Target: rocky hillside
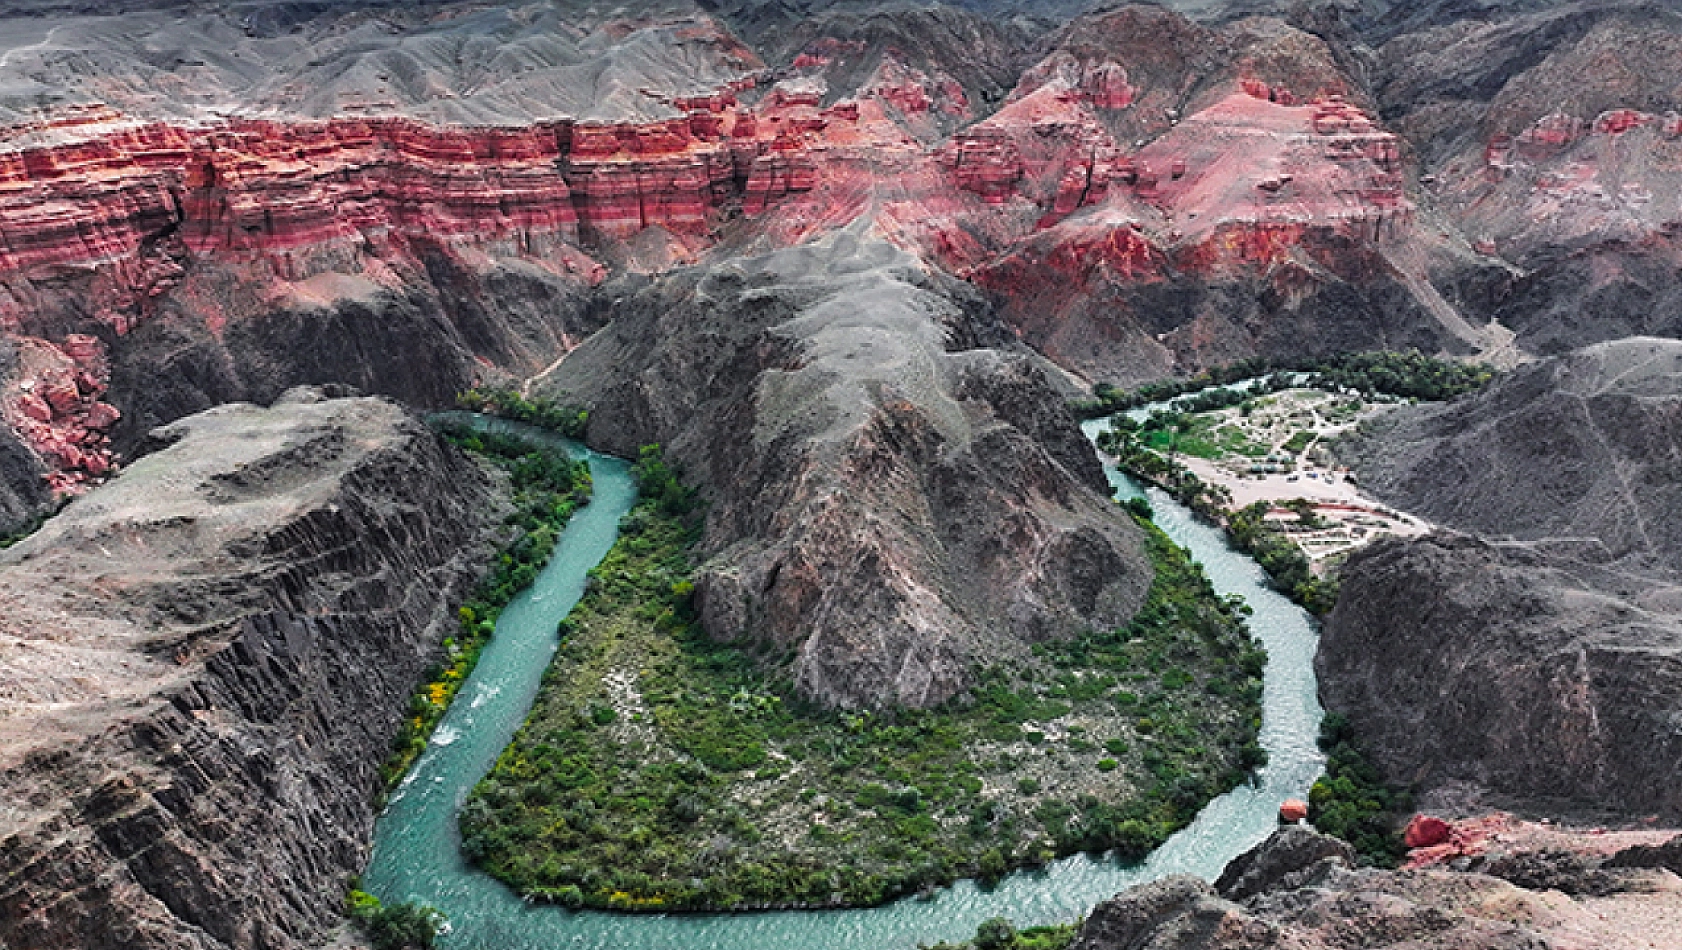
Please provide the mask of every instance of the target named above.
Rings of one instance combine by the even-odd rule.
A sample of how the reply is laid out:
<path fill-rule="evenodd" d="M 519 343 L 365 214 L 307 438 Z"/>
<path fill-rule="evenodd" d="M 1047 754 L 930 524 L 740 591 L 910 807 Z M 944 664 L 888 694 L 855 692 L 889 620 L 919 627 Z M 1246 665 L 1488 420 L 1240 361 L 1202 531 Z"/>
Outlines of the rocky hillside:
<path fill-rule="evenodd" d="M 1644 560 L 1660 568 L 1682 548 L 1682 528 L 1672 515 L 1682 509 L 1682 461 L 1676 450 L 1682 430 L 1682 341 L 1653 338 L 1633 338 L 1588 348 L 1517 370 L 1477 397 L 1380 417 L 1338 451 L 1354 464 L 1363 485 L 1402 508 L 1458 530 L 1554 548 L 1575 548 L 1590 560 Z"/>
<path fill-rule="evenodd" d="M 1682 817 L 1682 797 L 1671 779 L 1682 762 L 1675 722 L 1682 709 L 1682 588 L 1665 581 L 1457 537 L 1432 536 L 1418 541 L 1375 545 L 1347 562 L 1339 604 L 1326 622 L 1316 666 L 1326 706 L 1348 715 L 1377 764 L 1394 781 L 1429 788 L 1451 780 L 1470 781 L 1542 808 L 1588 806 L 1630 814 Z"/>
<path fill-rule="evenodd" d="M 978 299 L 889 245 L 843 234 L 821 244 L 676 273 L 622 297 L 616 322 L 571 354 L 539 388 L 561 400 L 591 407 L 589 439 L 621 454 L 657 441 L 707 493 L 707 529 L 696 583 L 703 624 L 717 640 L 758 640 L 775 646 L 802 692 L 830 706 L 933 705 L 965 688 L 978 665 L 1019 655 L 1033 643 L 1126 622 L 1140 602 L 1152 578 L 1136 528 L 1113 510 L 1101 471 L 1041 362 L 1010 345 Z"/>
<path fill-rule="evenodd" d="M 1628 813 L 1682 815 L 1672 776 L 1682 764 L 1674 723 L 1682 711 L 1682 580 L 1675 571 L 1682 540 L 1674 523 L 1682 480 L 1682 342 L 1632 338 L 1589 348 L 1516 371 L 1486 392 L 1444 406 L 1419 407 L 1391 415 L 1344 447 L 1365 486 L 1392 503 L 1474 537 L 1444 535 L 1376 546 L 1348 561 L 1340 603 L 1327 622 L 1317 665 L 1327 705 L 1348 714 L 1391 779 L 1428 785 L 1464 778 L 1514 796 L 1557 796 Z"/>
<path fill-rule="evenodd" d="M 372 827 L 377 773 L 408 694 L 454 619 L 452 598 L 473 575 L 489 540 L 497 491 L 482 472 L 390 401 L 324 398 L 313 390 L 294 390 L 270 409 L 231 404 L 183 420 L 156 434 L 166 446 L 136 461 L 115 481 L 79 499 L 0 560 L 0 943 L 9 948 L 197 948 L 314 946 L 337 921 L 347 875 L 360 871 Z"/>

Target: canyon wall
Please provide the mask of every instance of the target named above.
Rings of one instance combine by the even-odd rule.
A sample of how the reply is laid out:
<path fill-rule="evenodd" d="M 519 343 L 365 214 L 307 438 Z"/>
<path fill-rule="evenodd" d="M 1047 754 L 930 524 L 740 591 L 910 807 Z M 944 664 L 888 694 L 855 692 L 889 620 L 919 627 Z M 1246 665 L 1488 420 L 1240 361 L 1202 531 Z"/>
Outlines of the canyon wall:
<path fill-rule="evenodd" d="M 1631 4 L 1571 5 L 1444 34 L 1444 10 L 1383 23 L 1291 12 L 1268 18 L 1130 5 L 1049 23 L 959 11 L 836 7 L 802 17 L 739 2 L 711 14 L 679 4 L 622 11 L 506 6 L 259 11 L 239 20 L 228 11 L 12 20 L 0 107 L 0 328 L 26 357 L 0 387 L 0 414 L 59 496 L 102 477 L 152 426 L 229 399 L 269 400 L 293 383 L 344 383 L 430 406 L 475 383 L 538 374 L 610 318 L 609 274 L 653 273 L 811 241 L 854 223 L 988 293 L 1014 333 L 1084 381 L 1129 384 L 1255 355 L 1413 347 L 1510 363 L 1587 338 L 1674 329 L 1676 105 L 1667 98 L 1675 19 Z M 1595 73 L 1596 53 L 1628 40 L 1651 70 Z M 1526 61 L 1523 36 L 1554 60 Z"/>
<path fill-rule="evenodd" d="M 83 497 L 0 559 L 0 803 L 0 943 L 9 948 L 282 948 L 316 946 L 338 921 L 347 876 L 361 870 L 372 828 L 378 771 L 410 691 L 455 623 L 454 604 L 490 550 L 498 490 L 484 473 L 393 403 L 376 399 L 329 399 L 300 388 L 269 409 L 230 404 L 183 420 L 158 433 L 167 446 L 131 463 L 121 477 Z"/>
<path fill-rule="evenodd" d="M 1511 796 L 1558 798 L 1634 814 L 1682 815 L 1682 800 L 1668 779 L 1682 763 L 1674 722 L 1682 712 L 1682 577 L 1676 569 L 1682 538 L 1674 522 L 1682 476 L 1676 446 L 1682 443 L 1682 342 L 1636 338 L 1599 345 L 1520 369 L 1484 392 L 1446 405 L 1408 408 L 1378 421 L 1338 448 L 1364 486 L 1386 501 L 1465 534 L 1378 545 L 1347 562 L 1339 604 L 1326 621 L 1317 667 L 1327 706 L 1347 714 L 1390 779 L 1429 787 L 1453 780 L 1471 781 Z"/>
<path fill-rule="evenodd" d="M 1597 341 L 1636 335 L 1676 336 L 1682 332 L 1682 268 L 1679 160 L 1682 148 L 1682 15 L 1672 5 L 1633 1 L 1600 3 L 1567 2 L 1519 5 L 1485 21 L 1460 21 L 1429 5 L 1393 10 L 1388 42 L 1372 44 L 1373 91 L 1384 114 L 1416 158 L 1420 200 L 1437 211 L 1483 261 L 1506 268 L 1508 276 L 1467 290 L 1473 308 L 1515 331 L 1519 348 L 1533 354 L 1557 355 Z"/>
<path fill-rule="evenodd" d="M 1672 780 L 1682 755 L 1674 724 L 1682 709 L 1682 590 L 1673 578 L 1657 579 L 1461 538 L 1432 536 L 1418 541 L 1377 545 L 1347 562 L 1339 604 L 1327 620 L 1316 665 L 1326 706 L 1346 714 L 1388 780 L 1429 790 L 1451 781 L 1467 782 L 1546 811 L 1586 807 L 1636 816 L 1658 814 L 1671 823 L 1682 818 L 1682 801 Z"/>

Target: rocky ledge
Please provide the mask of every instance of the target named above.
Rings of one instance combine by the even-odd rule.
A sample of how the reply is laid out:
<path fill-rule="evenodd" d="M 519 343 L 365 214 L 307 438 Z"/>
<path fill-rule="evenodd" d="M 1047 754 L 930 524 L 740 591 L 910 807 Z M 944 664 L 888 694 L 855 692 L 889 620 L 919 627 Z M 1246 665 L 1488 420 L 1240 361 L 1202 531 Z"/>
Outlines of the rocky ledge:
<path fill-rule="evenodd" d="M 372 398 L 325 399 L 317 390 L 293 390 L 269 409 L 236 403 L 195 415 L 154 433 L 166 446 L 136 461 L 118 479 L 80 499 L 0 559 L 0 943 L 7 948 L 290 948 L 317 945 L 336 921 L 346 876 L 360 869 L 373 823 L 376 776 L 408 694 L 453 619 L 452 598 L 472 576 L 489 540 L 496 490 L 486 475 L 395 404 Z"/>
<path fill-rule="evenodd" d="M 1336 950 L 1429 947 L 1447 950 L 1564 950 L 1568 948 L 1642 948 L 1658 946 L 1682 917 L 1682 880 L 1676 876 L 1676 841 L 1664 847 L 1632 847 L 1608 857 L 1590 859 L 1568 852 L 1511 854 L 1472 871 L 1441 868 L 1395 871 L 1354 868 L 1349 846 L 1305 827 L 1287 826 L 1229 865 L 1215 885 L 1181 874 L 1136 887 L 1094 907 L 1071 946 L 1073 950 Z"/>

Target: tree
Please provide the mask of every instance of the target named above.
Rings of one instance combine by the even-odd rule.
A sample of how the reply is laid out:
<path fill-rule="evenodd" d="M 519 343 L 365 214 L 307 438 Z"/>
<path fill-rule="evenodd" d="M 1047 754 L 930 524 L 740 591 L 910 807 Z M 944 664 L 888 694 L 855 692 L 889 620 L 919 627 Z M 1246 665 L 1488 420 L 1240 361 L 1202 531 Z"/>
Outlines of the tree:
<path fill-rule="evenodd" d="M 977 950 L 1004 950 L 1015 943 L 1016 931 L 1010 920 L 1002 917 L 994 917 L 984 921 L 978 928 L 973 942 Z"/>

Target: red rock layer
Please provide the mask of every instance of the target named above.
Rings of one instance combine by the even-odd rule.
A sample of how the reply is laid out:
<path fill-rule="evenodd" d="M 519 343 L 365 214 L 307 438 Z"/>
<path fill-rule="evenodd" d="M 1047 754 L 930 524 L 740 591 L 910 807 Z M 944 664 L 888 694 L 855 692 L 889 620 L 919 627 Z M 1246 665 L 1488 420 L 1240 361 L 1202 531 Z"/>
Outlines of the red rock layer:
<path fill-rule="evenodd" d="M 1602 112 L 1592 120 L 1561 114 L 1547 115 L 1514 135 L 1496 134 L 1484 146 L 1481 157 L 1448 165 L 1437 188 L 1457 213 L 1462 230 L 1472 236 L 1474 250 L 1520 263 L 1554 254 L 1559 247 L 1583 249 L 1611 242 L 1629 248 L 1644 247 L 1643 256 L 1654 261 L 1677 257 L 1675 235 L 1682 230 L 1682 208 L 1677 199 L 1682 190 L 1682 116 L 1619 109 Z M 1610 269 L 1601 278 L 1615 276 Z"/>
<path fill-rule="evenodd" d="M 313 123 L 238 120 L 200 134 L 174 185 L 182 196 L 180 234 L 194 254 L 273 251 L 392 233 L 478 240 L 549 235 L 575 240 L 577 220 L 570 188 L 554 166 L 569 126 L 558 122 L 521 129 L 443 129 L 405 120 L 344 119 Z"/>
<path fill-rule="evenodd" d="M 56 265 L 83 266 L 121 261 L 161 234 L 177 233 L 192 255 L 267 254 L 340 241 L 382 241 L 409 236 L 475 242 L 514 240 L 523 252 L 541 253 L 546 242 L 577 243 L 580 224 L 603 236 L 621 238 L 656 225 L 677 233 L 707 233 L 709 213 L 743 190 L 750 215 L 784 194 L 811 189 L 815 171 L 804 153 L 829 121 L 811 100 L 774 91 L 766 108 L 770 121 L 739 109 L 733 88 L 712 96 L 671 100 L 683 117 L 642 124 L 576 124 L 564 119 L 522 128 L 444 128 L 398 118 L 313 121 L 229 120 L 202 127 L 122 126 L 102 114 L 105 129 L 78 113 L 49 129 L 14 130 L 13 141 L 50 140 L 0 153 L 0 276 Z"/>
<path fill-rule="evenodd" d="M 49 466 L 48 482 L 56 493 L 72 492 L 89 479 L 107 476 L 114 467 L 107 434 L 120 417 L 119 410 L 101 400 L 110 379 L 104 346 L 94 337 L 71 333 L 59 346 L 37 339 L 16 340 L 18 363 L 0 396 L 0 416 Z"/>
<path fill-rule="evenodd" d="M 199 129 L 149 125 L 116 130 L 85 141 L 30 147 L 0 154 L 0 275 L 54 265 L 86 266 L 127 258 L 164 233 L 177 232 L 191 253 L 273 252 L 336 240 L 399 233 L 480 240 L 543 234 L 574 240 L 578 221 L 571 190 L 555 165 L 571 128 L 564 122 L 519 129 L 442 129 L 403 119 L 282 122 L 239 119 Z"/>

